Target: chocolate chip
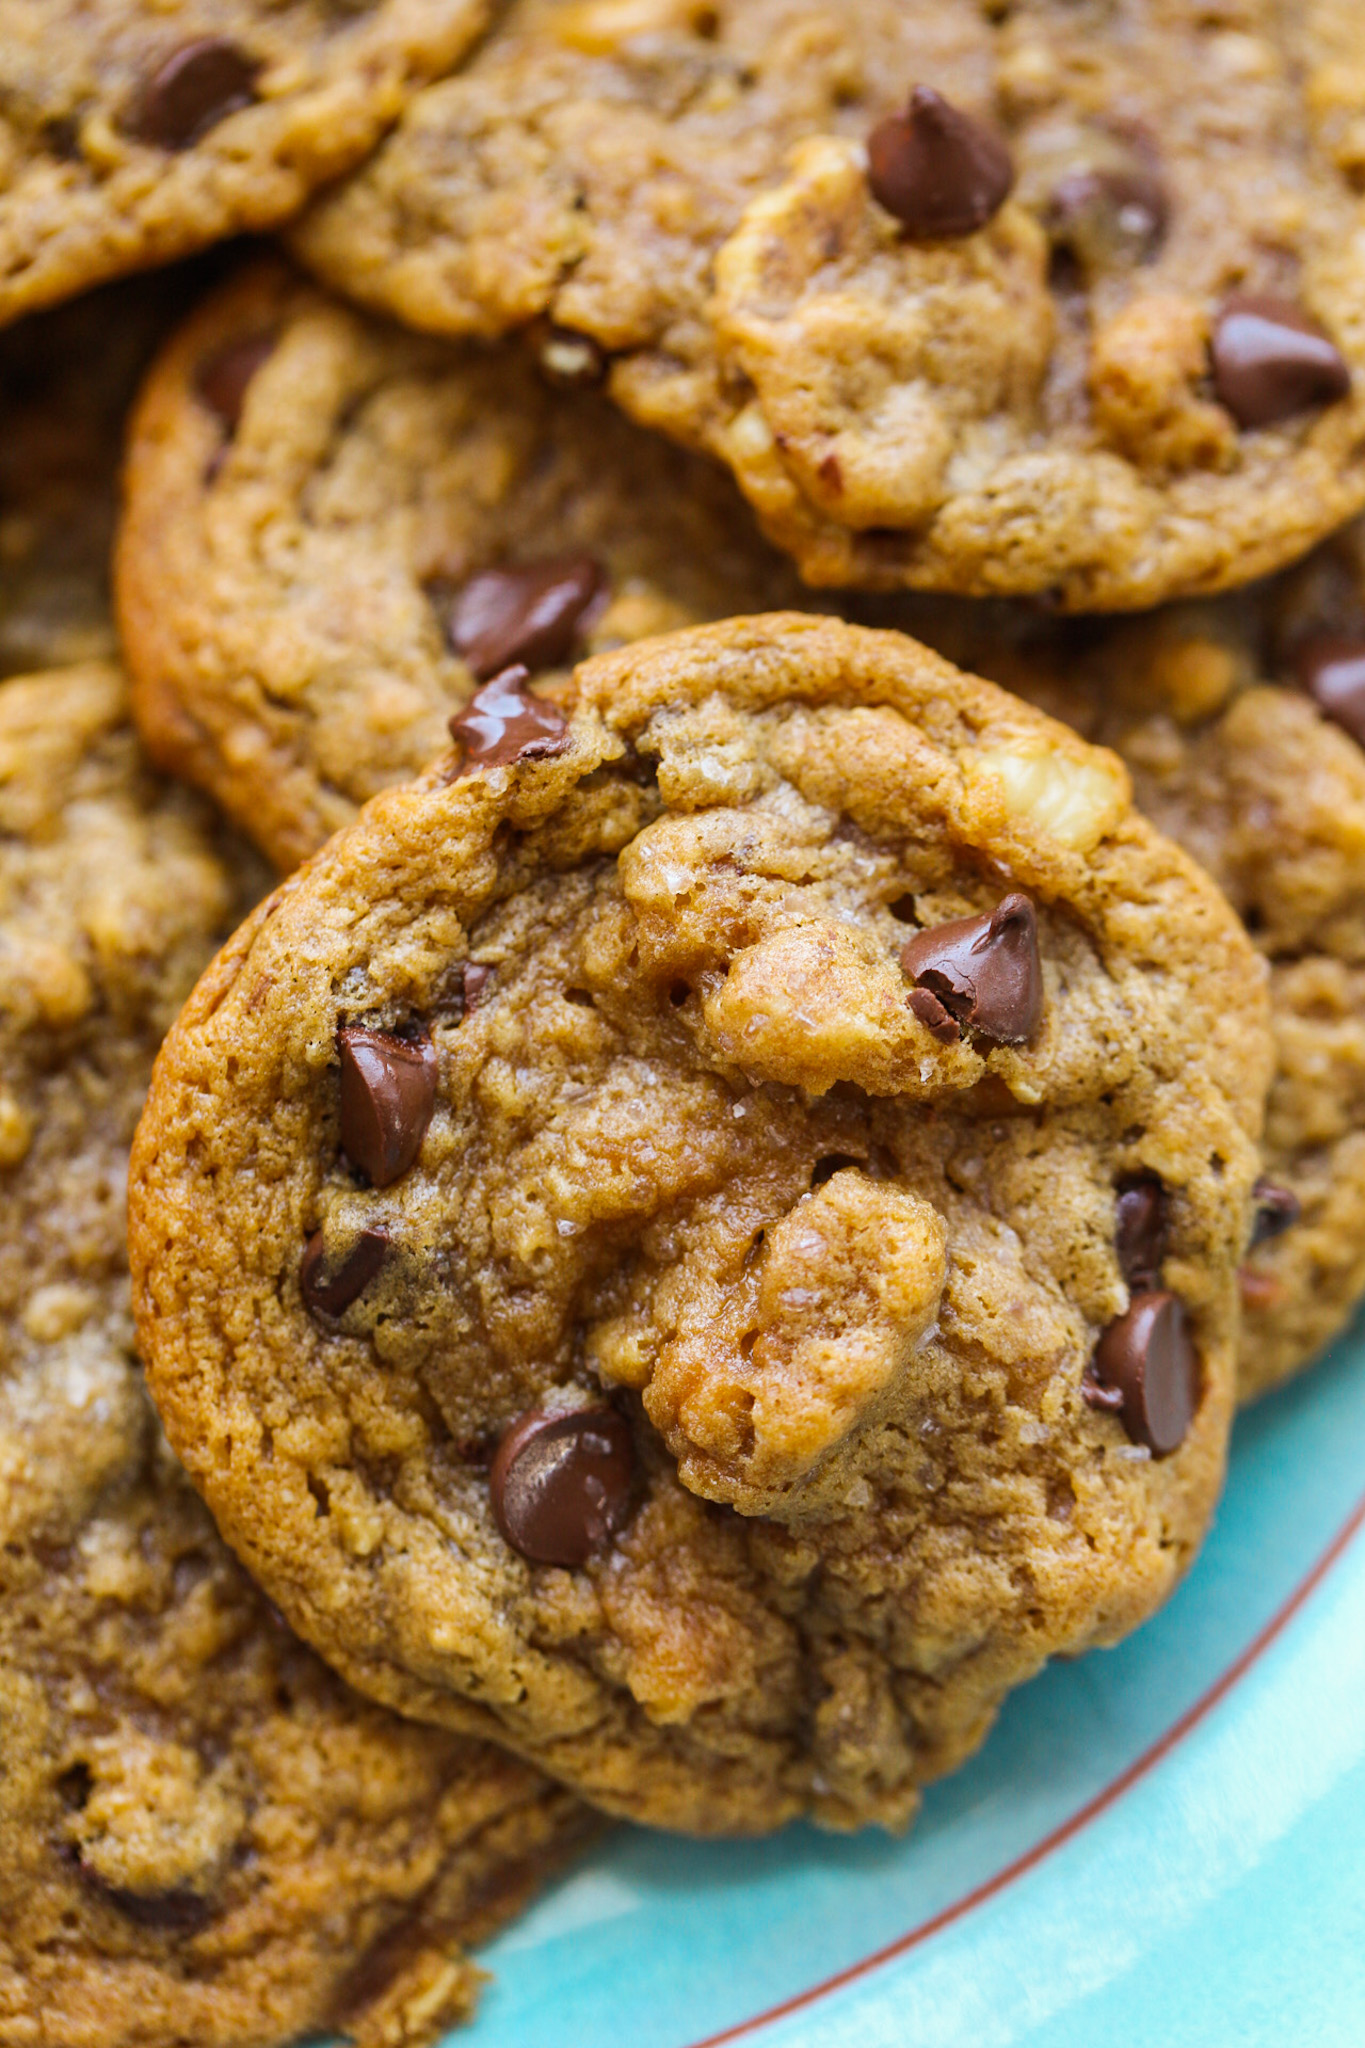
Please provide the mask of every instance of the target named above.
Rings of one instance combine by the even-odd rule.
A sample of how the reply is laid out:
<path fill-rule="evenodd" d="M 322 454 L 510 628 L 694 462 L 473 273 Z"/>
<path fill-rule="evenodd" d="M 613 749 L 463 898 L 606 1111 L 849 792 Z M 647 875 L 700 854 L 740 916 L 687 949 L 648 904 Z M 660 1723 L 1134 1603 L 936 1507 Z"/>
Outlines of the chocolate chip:
<path fill-rule="evenodd" d="M 1292 1227 L 1301 1214 L 1301 1205 L 1297 1196 L 1290 1190 L 1263 1177 L 1257 1180 L 1253 1190 L 1253 1198 L 1257 1206 L 1248 1250 L 1280 1237 Z"/>
<path fill-rule="evenodd" d="M 493 968 L 482 963 L 464 962 L 462 972 L 464 1014 L 468 1014 L 479 1005 L 493 976 Z"/>
<path fill-rule="evenodd" d="M 252 379 L 274 350 L 275 338 L 272 334 L 258 334 L 237 339 L 203 360 L 194 379 L 198 396 L 218 417 L 229 436 L 234 434 L 240 421 L 247 391 Z"/>
<path fill-rule="evenodd" d="M 1096 1393 L 1085 1393 L 1092 1405 L 1112 1406 L 1120 1413 L 1124 1429 L 1133 1442 L 1148 1446 L 1157 1458 L 1171 1454 L 1183 1441 L 1199 1403 L 1200 1383 L 1199 1365 L 1181 1301 L 1168 1291 L 1154 1290 L 1135 1295 L 1127 1312 L 1110 1323 L 1100 1338 L 1094 1357 L 1091 1381 Z"/>
<path fill-rule="evenodd" d="M 450 719 L 449 728 L 453 739 L 465 749 L 460 775 L 524 761 L 549 758 L 566 751 L 569 745 L 567 722 L 554 704 L 531 695 L 524 687 L 530 676 L 524 665 L 514 665 L 489 681 L 477 692 L 465 710 Z"/>
<path fill-rule="evenodd" d="M 1146 261 L 1158 250 L 1169 221 L 1169 202 L 1164 186 L 1154 174 L 1136 169 L 1082 169 L 1063 176 L 1053 192 L 1045 216 L 1052 242 L 1070 251 L 1087 268 Z"/>
<path fill-rule="evenodd" d="M 352 1163 L 364 1171 L 374 1187 L 385 1187 L 401 1177 L 415 1162 L 434 1110 L 438 1071 L 437 1053 L 428 1035 L 405 1037 L 359 1027 L 342 1027 L 337 1040 L 341 1063 L 340 1096 L 341 1144 Z"/>
<path fill-rule="evenodd" d="M 944 1043 L 955 1043 L 961 1038 L 960 1026 L 929 988 L 915 988 L 907 998 L 907 1007 L 934 1037 Z"/>
<path fill-rule="evenodd" d="M 1130 1290 L 1141 1291 L 1157 1287 L 1166 1249 L 1168 1222 L 1168 1199 L 1165 1187 L 1156 1175 L 1142 1174 L 1120 1181 L 1116 1195 L 1116 1256 L 1123 1277 Z"/>
<path fill-rule="evenodd" d="M 187 43 L 171 54 L 148 79 L 142 89 L 127 126 L 134 138 L 166 150 L 177 151 L 190 147 L 222 119 L 252 103 L 261 62 L 224 37 L 205 37 Z"/>
<path fill-rule="evenodd" d="M 1347 396 L 1352 384 L 1347 363 L 1327 333 L 1293 302 L 1270 297 L 1237 296 L 1226 302 L 1219 316 L 1211 346 L 1212 375 L 1217 397 L 1242 428 L 1262 427 L 1285 420 L 1307 408 L 1329 405 Z"/>
<path fill-rule="evenodd" d="M 1002 900 L 991 913 L 957 920 L 914 934 L 901 951 L 901 967 L 912 980 L 929 990 L 950 1018 L 997 1043 L 1023 1043 L 1034 1033 L 1042 1010 L 1042 980 L 1035 908 L 1028 897 L 1016 891 Z M 935 1024 L 916 1010 L 932 1030 Z"/>
<path fill-rule="evenodd" d="M 586 389 L 601 386 L 607 374 L 607 356 L 597 341 L 587 334 L 552 325 L 545 333 L 539 347 L 539 361 L 541 369 L 548 382 L 561 389 Z"/>
<path fill-rule="evenodd" d="M 902 224 L 908 235 L 925 240 L 958 237 L 973 233 L 991 220 L 1011 191 L 1016 173 L 1007 147 L 997 135 L 956 108 L 930 87 L 916 86 L 905 114 L 890 116 L 877 125 L 867 140 L 869 186 L 876 200 Z"/>
<path fill-rule="evenodd" d="M 596 1408 L 557 1415 L 532 1410 L 516 1420 L 500 1443 L 490 1474 L 491 1500 L 496 1523 L 510 1546 L 533 1562 L 570 1567 L 581 1565 L 592 1551 L 623 1527 L 629 1512 L 634 1472 L 633 1444 L 628 1423 L 613 1409 Z"/>
<path fill-rule="evenodd" d="M 339 1317 L 365 1290 L 385 1265 L 392 1243 L 384 1230 L 370 1228 L 362 1231 L 329 1275 L 324 1271 L 326 1252 L 323 1233 L 319 1230 L 309 1238 L 300 1264 L 299 1285 L 305 1305 L 311 1314 L 325 1320 Z"/>
<path fill-rule="evenodd" d="M 1308 640 L 1298 651 L 1296 665 L 1300 681 L 1327 718 L 1338 724 L 1356 741 L 1365 747 L 1365 639 L 1320 635 Z"/>
<path fill-rule="evenodd" d="M 449 643 L 482 681 L 519 662 L 531 669 L 557 666 L 568 657 L 585 616 L 605 586 L 604 570 L 590 557 L 581 555 L 550 558 L 516 567 L 491 568 L 473 577 L 453 598 L 445 624 Z"/>
<path fill-rule="evenodd" d="M 83 1882 L 126 1919 L 143 1928 L 190 1934 L 200 1930 L 213 1915 L 214 1907 L 200 1895 L 186 1888 L 143 1893 L 112 1884 L 78 1857 L 77 1870 Z"/>

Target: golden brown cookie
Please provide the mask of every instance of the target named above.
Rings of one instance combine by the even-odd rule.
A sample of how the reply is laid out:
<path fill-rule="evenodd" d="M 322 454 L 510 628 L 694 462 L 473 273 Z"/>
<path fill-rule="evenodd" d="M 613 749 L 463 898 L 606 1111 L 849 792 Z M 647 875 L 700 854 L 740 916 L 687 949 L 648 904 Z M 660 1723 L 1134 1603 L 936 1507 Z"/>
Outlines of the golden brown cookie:
<path fill-rule="evenodd" d="M 364 158 L 420 85 L 448 70 L 481 29 L 487 13 L 480 0 L 130 0 L 0 0 L 0 324 L 128 271 L 160 264 L 237 232 L 266 229 L 297 211 L 314 190 Z"/>
<path fill-rule="evenodd" d="M 215 294 L 177 334 L 155 367 L 132 424 L 118 570 L 119 611 L 141 729 L 156 759 L 211 792 L 282 868 L 296 864 L 380 788 L 413 774 L 446 745 L 446 720 L 493 669 L 521 658 L 552 678 L 573 656 L 703 618 L 796 601 L 800 589 L 787 563 L 761 541 L 742 502 L 720 471 L 633 428 L 596 393 L 556 393 L 520 354 L 483 355 L 414 337 L 339 305 L 279 265 L 261 266 Z"/>
<path fill-rule="evenodd" d="M 1356 185 L 1365 99 L 1356 1 L 1032 0 L 1009 6 L 918 0 L 514 0 L 462 74 L 419 95 L 375 157 L 298 225 L 293 246 L 327 281 L 426 330 L 492 336 L 537 326 L 552 354 L 600 376 L 632 416 L 727 463 L 773 538 L 813 584 L 1047 595 L 1066 609 L 1131 608 L 1240 583 L 1292 559 L 1365 503 L 1365 262 Z"/>
<path fill-rule="evenodd" d="M 383 793 L 243 927 L 199 985 L 164 1047 L 134 1153 L 131 1230 L 139 1334 L 164 1423 L 233 1543 L 301 1629 L 363 1690 L 456 1727 L 494 1733 L 609 1809 L 698 1831 L 766 1829 L 803 1810 L 834 1827 L 907 1820 L 921 1784 L 975 1748 L 1005 1693 L 1054 1655 L 1117 1639 L 1164 1599 L 1195 1552 L 1218 1491 L 1233 1397 L 1236 1297 L 1270 1054 L 1262 964 L 1211 883 L 1134 812 L 1119 761 L 902 636 L 786 613 L 695 628 L 598 657 L 577 669 L 570 723 L 511 672 L 487 684 L 456 722 L 461 747 L 411 785 Z"/>
<path fill-rule="evenodd" d="M 469 2010 L 479 1975 L 457 1947 L 509 1915 L 581 1828 L 581 1810 L 521 1764 L 491 1748 L 405 1723 L 350 1692 L 298 1641 L 230 1555 L 162 1438 L 141 1381 L 128 1308 L 124 1201 L 127 1149 L 159 1038 L 255 871 L 215 833 L 200 800 L 160 784 L 140 761 L 118 672 L 93 664 L 0 685 L 0 945 L 5 965 L 0 1047 L 0 2042 L 11 2048 L 255 2048 L 336 2029 L 368 2048 L 417 2048 Z"/>
<path fill-rule="evenodd" d="M 1313 1360 L 1342 1327 L 1365 1292 L 1365 576 L 1364 531 L 1356 526 L 1291 575 L 1236 597 L 1175 607 L 1117 628 L 1053 624 L 999 612 L 984 620 L 939 607 L 931 623 L 944 645 L 1124 757 L 1143 813 L 1196 857 L 1224 891 L 1269 962 L 1277 1059 L 1263 1144 L 1266 1196 L 1242 1274 L 1241 1394 L 1251 1398 Z"/>

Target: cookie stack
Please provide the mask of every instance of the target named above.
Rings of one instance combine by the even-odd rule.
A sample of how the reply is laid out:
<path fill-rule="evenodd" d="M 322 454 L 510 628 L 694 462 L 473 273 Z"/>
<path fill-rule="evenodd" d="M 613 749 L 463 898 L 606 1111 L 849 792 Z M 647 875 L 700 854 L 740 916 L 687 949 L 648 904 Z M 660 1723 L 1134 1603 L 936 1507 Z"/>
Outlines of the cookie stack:
<path fill-rule="evenodd" d="M 332 2028 L 367 2048 L 422 2048 L 471 2008 L 478 1974 L 460 1949 L 509 1915 L 605 1814 L 703 1834 L 908 1823 L 925 1782 L 971 1755 L 1016 1684 L 1142 1623 L 1193 1562 L 1219 1495 L 1234 1406 L 1311 1362 L 1365 1296 L 1365 524 L 1365 79 L 1354 0 L 1197 6 L 1150 0 L 506 0 L 221 0 L 213 7 L 0 0 L 0 665 L 0 1359 L 0 2048 L 253 2048 Z"/>

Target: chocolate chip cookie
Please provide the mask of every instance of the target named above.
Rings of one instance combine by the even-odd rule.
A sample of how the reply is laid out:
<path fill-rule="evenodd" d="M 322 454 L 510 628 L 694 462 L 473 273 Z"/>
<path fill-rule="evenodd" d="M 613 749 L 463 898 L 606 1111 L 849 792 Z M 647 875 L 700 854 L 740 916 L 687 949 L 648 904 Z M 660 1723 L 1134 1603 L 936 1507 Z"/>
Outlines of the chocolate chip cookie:
<path fill-rule="evenodd" d="M 0 941 L 5 965 L 0 1051 L 0 2038 L 7 2048 L 261 2048 L 307 2033 L 342 2030 L 366 2048 L 416 2048 L 469 2009 L 478 1974 L 456 1948 L 509 1913 L 574 1834 L 576 1808 L 523 1765 L 485 1746 L 405 1723 L 349 1691 L 296 1639 L 230 1555 L 160 1434 L 136 1362 L 127 1294 L 124 1200 L 127 1149 L 159 1039 L 253 871 L 219 842 L 198 799 L 160 785 L 139 762 L 118 672 L 94 664 L 0 685 Z"/>
<path fill-rule="evenodd" d="M 149 748 L 161 763 L 210 790 L 281 867 L 294 866 L 382 786 L 413 774 L 447 744 L 446 721 L 496 669 L 521 659 L 550 679 L 575 655 L 704 618 L 794 602 L 800 592 L 788 563 L 762 542 L 732 484 L 714 467 L 631 427 L 598 393 L 554 391 L 520 355 L 482 356 L 416 337 L 346 309 L 279 265 L 264 265 L 214 295 L 175 337 L 154 370 L 132 426 L 118 576 L 120 614 L 138 717 Z"/>
<path fill-rule="evenodd" d="M 362 160 L 420 85 L 447 70 L 484 25 L 482 0 L 204 0 L 0 0 L 0 324 L 117 275 L 168 261 L 239 231 L 264 229 L 294 213 L 317 187 Z"/>
<path fill-rule="evenodd" d="M 293 245 L 326 280 L 422 329 L 487 336 L 527 328 L 641 420 L 728 463 L 765 526 L 812 584 L 1043 594 L 1068 609 L 1126 608 L 1237 584 L 1294 558 L 1365 502 L 1365 263 L 1356 193 L 1365 100 L 1355 0 L 1235 0 L 1214 10 L 1187 0 L 1029 0 L 1008 7 L 919 0 L 515 0 L 463 73 L 420 94 L 372 161 L 303 219 Z"/>
<path fill-rule="evenodd" d="M 162 272 L 118 282 L 69 305 L 32 316 L 0 334 L 0 674 L 31 672 L 114 655 L 115 639 L 110 609 L 108 563 L 114 527 L 125 415 L 148 362 L 163 335 L 187 310 L 210 277 L 217 251 Z"/>
<path fill-rule="evenodd" d="M 1154 1609 L 1192 1558 L 1218 1491 L 1233 1393 L 1237 1266 L 1250 1230 L 1257 1134 L 1270 1061 L 1263 965 L 1210 881 L 1134 812 L 1118 759 L 899 635 L 784 613 L 698 627 L 597 657 L 576 670 L 569 715 L 527 692 L 524 666 L 492 678 L 454 722 L 457 749 L 409 786 L 381 793 L 241 930 L 202 981 L 167 1041 L 133 1154 L 131 1237 L 139 1334 L 164 1423 L 233 1543 L 305 1634 L 359 1687 L 415 1713 L 503 1739 L 609 1809 L 700 1832 L 768 1828 L 802 1811 L 833 1827 L 908 1819 L 920 1785 L 980 1742 L 1003 1695 L 1053 1655 L 1116 1639 Z"/>

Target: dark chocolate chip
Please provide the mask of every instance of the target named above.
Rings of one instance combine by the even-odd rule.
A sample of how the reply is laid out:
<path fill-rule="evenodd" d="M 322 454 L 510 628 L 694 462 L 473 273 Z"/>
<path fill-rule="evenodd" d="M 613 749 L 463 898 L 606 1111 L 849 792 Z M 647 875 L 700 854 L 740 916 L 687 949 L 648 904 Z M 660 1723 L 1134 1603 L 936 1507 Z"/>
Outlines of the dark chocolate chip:
<path fill-rule="evenodd" d="M 591 557 L 581 555 L 550 558 L 516 567 L 493 568 L 476 575 L 453 597 L 445 624 L 451 647 L 466 661 L 477 678 L 483 681 L 520 662 L 531 669 L 557 666 L 569 657 L 583 619 L 605 586 L 604 571 Z"/>
<path fill-rule="evenodd" d="M 907 1007 L 934 1037 L 944 1043 L 956 1043 L 961 1037 L 960 1026 L 929 988 L 915 988 L 907 997 Z"/>
<path fill-rule="evenodd" d="M 1035 908 L 1028 897 L 1016 891 L 1002 900 L 992 912 L 951 922 L 914 934 L 902 949 L 901 964 L 907 976 L 930 991 L 950 1016 L 987 1039 L 1000 1043 L 1022 1043 L 1030 1037 L 1038 1025 L 1042 1004 L 1042 979 Z"/>
<path fill-rule="evenodd" d="M 187 149 L 226 116 L 252 103 L 261 62 L 224 37 L 203 37 L 185 44 L 166 58 L 144 85 L 128 123 L 128 131 L 137 139 L 168 151 Z"/>
<path fill-rule="evenodd" d="M 248 387 L 273 350 L 276 338 L 270 334 L 257 334 L 237 339 L 203 360 L 194 381 L 199 397 L 218 417 L 229 436 L 235 433 L 240 420 Z"/>
<path fill-rule="evenodd" d="M 214 1906 L 200 1895 L 186 1888 L 143 1893 L 113 1884 L 78 1857 L 77 1870 L 84 1883 L 126 1919 L 143 1928 L 190 1934 L 201 1929 L 213 1915 Z"/>
<path fill-rule="evenodd" d="M 1168 1198 L 1163 1183 L 1154 1175 L 1141 1173 L 1119 1182 L 1116 1197 L 1116 1256 L 1123 1277 L 1130 1290 L 1141 1291 L 1157 1287 L 1166 1250 L 1168 1223 Z"/>
<path fill-rule="evenodd" d="M 511 1547 L 533 1562 L 574 1568 L 623 1526 L 629 1514 L 634 1474 L 633 1444 L 628 1423 L 611 1408 L 594 1408 L 554 1416 L 535 1410 L 518 1417 L 500 1443 L 490 1474 L 491 1501 L 498 1527 Z"/>
<path fill-rule="evenodd" d="M 299 1285 L 304 1302 L 310 1313 L 325 1320 L 339 1317 L 365 1290 L 377 1276 L 387 1260 L 392 1245 L 388 1235 L 381 1229 L 369 1228 L 362 1231 L 329 1274 L 325 1272 L 326 1250 L 322 1231 L 315 1232 L 308 1240 L 299 1268 Z"/>
<path fill-rule="evenodd" d="M 1169 218 L 1169 201 L 1163 184 L 1153 173 L 1135 169 L 1081 169 L 1063 176 L 1052 194 L 1045 219 L 1053 243 L 1070 251 L 1081 264 L 1093 268 L 1124 263 L 1140 263 L 1152 257 L 1163 241 Z"/>
<path fill-rule="evenodd" d="M 462 973 L 464 1014 L 467 1014 L 478 1006 L 483 999 L 494 972 L 492 967 L 481 963 L 464 962 Z"/>
<path fill-rule="evenodd" d="M 605 381 L 608 364 L 606 353 L 593 337 L 567 328 L 552 325 L 542 338 L 539 349 L 540 368 L 548 382 L 561 389 L 588 389 L 598 387 Z"/>
<path fill-rule="evenodd" d="M 341 1144 L 352 1163 L 361 1169 L 375 1187 L 385 1187 L 401 1177 L 415 1162 L 434 1110 L 438 1072 L 437 1053 L 428 1035 L 404 1037 L 360 1027 L 343 1027 L 337 1034 L 341 1064 L 340 1097 Z"/>
<path fill-rule="evenodd" d="M 966 115 L 930 87 L 915 86 L 906 113 L 881 120 L 868 138 L 868 179 L 873 196 L 916 239 L 958 238 L 975 232 L 991 220 L 1011 191 L 1016 173 L 1005 143 L 991 130 Z"/>
<path fill-rule="evenodd" d="M 1330 405 L 1346 397 L 1351 387 L 1350 370 L 1342 354 L 1322 327 L 1291 301 L 1270 297 L 1238 296 L 1227 300 L 1220 313 L 1211 344 L 1212 376 L 1217 397 L 1243 429 L 1261 427 L 1283 421 L 1308 408 Z"/>
<path fill-rule="evenodd" d="M 554 704 L 530 694 L 524 687 L 530 676 L 524 665 L 514 665 L 484 684 L 463 711 L 450 719 L 449 728 L 453 739 L 465 749 L 459 774 L 557 756 L 570 746 L 566 720 Z"/>
<path fill-rule="evenodd" d="M 1248 1250 L 1282 1236 L 1298 1221 L 1302 1207 L 1297 1196 L 1290 1190 L 1263 1177 L 1257 1180 L 1253 1190 L 1253 1198 L 1257 1206 Z"/>
<path fill-rule="evenodd" d="M 1125 1431 L 1133 1442 L 1148 1446 L 1157 1458 L 1171 1454 L 1183 1441 L 1201 1398 L 1199 1365 L 1182 1304 L 1172 1292 L 1156 1290 L 1135 1294 L 1127 1311 L 1108 1325 L 1096 1346 L 1091 1377 L 1100 1391 L 1119 1394 L 1118 1408 Z"/>
<path fill-rule="evenodd" d="M 1298 651 L 1296 666 L 1300 680 L 1326 717 L 1339 725 L 1360 744 L 1365 746 L 1365 639 L 1322 635 L 1309 639 Z"/>

